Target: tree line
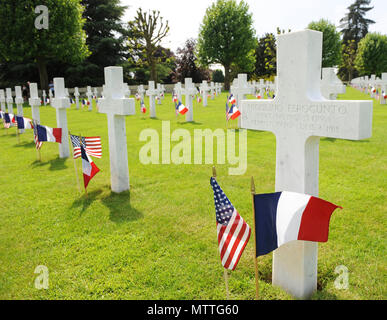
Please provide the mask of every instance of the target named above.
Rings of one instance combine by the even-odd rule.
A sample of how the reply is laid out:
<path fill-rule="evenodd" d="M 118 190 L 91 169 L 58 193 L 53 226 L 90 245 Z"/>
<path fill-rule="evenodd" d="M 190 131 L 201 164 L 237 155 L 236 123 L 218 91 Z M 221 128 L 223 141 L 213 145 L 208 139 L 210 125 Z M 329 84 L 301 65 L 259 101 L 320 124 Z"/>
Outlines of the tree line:
<path fill-rule="evenodd" d="M 239 73 L 247 73 L 252 80 L 264 79 L 272 80 L 276 74 L 276 35 L 291 31 L 277 29 L 277 34 L 267 33 L 258 37 L 253 25 L 253 17 L 246 2 L 233 0 L 219 0 L 208 7 L 201 23 L 197 39 L 187 39 L 184 46 L 174 51 L 161 45 L 162 41 L 170 32 L 169 22 L 163 18 L 160 12 L 155 10 L 146 12 L 139 8 L 133 20 L 125 22 L 121 20 L 128 7 L 121 5 L 120 0 L 46 0 L 45 4 L 49 9 L 49 29 L 38 29 L 33 27 L 36 14 L 34 10 L 40 1 L 34 0 L 2 0 L 0 15 L 0 87 L 7 87 L 17 85 L 22 81 L 40 82 L 40 87 L 47 89 L 49 79 L 53 77 L 65 77 L 67 86 L 101 86 L 104 82 L 104 67 L 114 65 L 124 67 L 124 80 L 129 84 L 140 84 L 152 80 L 163 83 L 175 83 L 189 76 L 196 82 L 211 80 L 224 83 L 227 90 L 233 78 Z M 375 22 L 365 17 L 371 9 L 371 0 L 355 0 L 342 20 L 339 28 L 329 21 L 324 19 L 309 24 L 307 28 L 323 32 L 323 67 L 338 67 L 341 80 L 349 80 L 360 75 L 377 74 L 387 71 L 387 36 L 377 33 L 368 33 L 369 26 Z M 213 71 L 208 68 L 213 64 L 222 64 L 224 71 Z"/>

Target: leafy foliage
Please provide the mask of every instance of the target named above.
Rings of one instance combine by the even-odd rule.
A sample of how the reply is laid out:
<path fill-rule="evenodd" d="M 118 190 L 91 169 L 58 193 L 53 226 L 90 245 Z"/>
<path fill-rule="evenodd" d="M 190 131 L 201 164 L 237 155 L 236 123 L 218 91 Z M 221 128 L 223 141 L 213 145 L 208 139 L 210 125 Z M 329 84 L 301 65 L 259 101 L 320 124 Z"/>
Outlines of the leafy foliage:
<path fill-rule="evenodd" d="M 200 28 L 198 43 L 198 55 L 202 64 L 207 65 L 214 63 L 219 63 L 223 65 L 225 69 L 225 87 L 228 91 L 230 84 L 230 69 L 232 66 L 234 70 L 249 72 L 253 70 L 255 59 L 254 50 L 256 45 L 255 32 L 253 25 L 252 14 L 250 14 L 248 4 L 242 0 L 238 3 L 234 0 L 219 0 L 208 8 Z"/>
<path fill-rule="evenodd" d="M 387 36 L 379 33 L 369 33 L 359 42 L 357 56 L 355 60 L 355 65 L 357 69 L 360 73 L 360 75 L 369 75 L 374 74 L 380 76 L 383 71 L 384 73 L 387 69 Z"/>
<path fill-rule="evenodd" d="M 323 33 L 323 47 L 322 66 L 323 68 L 328 67 L 333 67 L 337 66 L 341 63 L 342 57 L 342 51 L 341 53 L 342 48 L 340 32 L 337 31 L 335 25 L 327 20 L 322 19 L 316 22 L 312 22 L 308 25 L 308 29 L 319 31 Z"/>
<path fill-rule="evenodd" d="M 86 58 L 90 53 L 86 44 L 86 32 L 82 29 L 85 21 L 82 17 L 82 7 L 79 0 L 47 0 L 43 3 L 49 8 L 49 29 L 35 29 L 35 20 L 37 16 L 34 10 L 37 5 L 41 4 L 41 1 L 27 0 L 2 0 L 0 8 L 0 53 L 0 60 L 4 62 L 10 61 L 15 62 L 36 62 L 39 69 L 42 88 L 47 88 L 48 84 L 47 67 L 47 60 L 54 58 L 58 61 L 74 63 L 80 62 Z"/>
<path fill-rule="evenodd" d="M 174 74 L 174 80 L 177 82 L 184 82 L 184 78 L 192 78 L 194 83 L 199 83 L 205 80 L 210 80 L 210 74 L 208 69 L 203 68 L 198 65 L 198 60 L 195 53 L 196 47 L 196 41 L 193 39 L 188 39 L 185 44 L 185 47 L 177 49 L 177 57 L 176 61 L 177 65 L 176 70 Z"/>
<path fill-rule="evenodd" d="M 157 82 L 157 59 L 155 56 L 156 51 L 162 39 L 166 37 L 169 31 L 168 21 L 164 22 L 159 11 L 143 12 L 140 7 L 137 11 L 137 15 L 134 20 L 129 22 L 128 29 L 129 36 L 128 39 L 130 45 L 133 50 L 139 54 L 143 55 L 148 63 L 150 70 L 150 79 Z"/>
<path fill-rule="evenodd" d="M 355 0 L 355 2 L 347 8 L 348 12 L 345 17 L 340 20 L 342 24 L 340 27 L 342 28 L 341 32 L 343 35 L 343 42 L 346 43 L 350 40 L 355 40 L 356 45 L 368 32 L 368 28 L 370 24 L 374 24 L 375 21 L 365 18 L 367 12 L 373 9 L 373 7 L 370 7 L 371 0 Z"/>
<path fill-rule="evenodd" d="M 277 49 L 275 35 L 272 33 L 266 33 L 263 37 L 259 38 L 257 42 L 257 46 L 255 50 L 256 59 L 255 68 L 253 75 L 254 79 L 264 78 L 268 78 L 276 74 L 276 51 Z"/>

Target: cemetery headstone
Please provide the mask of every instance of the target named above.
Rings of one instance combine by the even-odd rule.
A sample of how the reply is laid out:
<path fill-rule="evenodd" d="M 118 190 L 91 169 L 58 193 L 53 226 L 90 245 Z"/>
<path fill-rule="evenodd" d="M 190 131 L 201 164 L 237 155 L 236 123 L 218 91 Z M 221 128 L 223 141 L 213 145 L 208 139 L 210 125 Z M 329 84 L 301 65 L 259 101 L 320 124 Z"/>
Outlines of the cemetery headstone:
<path fill-rule="evenodd" d="M 66 109 L 70 108 L 70 102 L 68 97 L 66 97 L 65 87 L 65 83 L 64 78 L 54 78 L 54 97 L 52 100 L 52 107 L 56 109 L 57 128 L 62 128 L 62 143 L 59 144 L 59 157 L 62 159 L 70 157 L 70 151 L 68 131 L 67 117 L 67 113 Z"/>
<path fill-rule="evenodd" d="M 306 30 L 278 36 L 277 59 L 278 82 L 275 100 L 248 100 L 242 101 L 241 110 L 242 118 L 241 127 L 246 129 L 270 131 L 276 135 L 276 180 L 275 187 L 276 191 L 289 191 L 318 196 L 319 158 L 319 143 L 320 137 L 326 137 L 338 139 L 361 140 L 371 137 L 372 131 L 372 101 L 327 101 L 321 95 L 320 86 L 322 51 L 322 33 L 310 30 Z M 298 298 L 308 298 L 317 288 L 317 243 L 300 241 L 294 241 L 279 248 L 274 252 L 272 281 L 274 285 L 279 286 Z"/>
<path fill-rule="evenodd" d="M 158 91 L 159 90 L 155 89 L 155 82 L 153 81 L 149 81 L 148 90 L 146 91 L 146 95 L 149 96 L 149 100 L 150 116 L 152 118 L 156 118 L 156 108 L 155 99 L 158 93 Z"/>
<path fill-rule="evenodd" d="M 30 92 L 29 105 L 31 106 L 32 120 L 36 121 L 36 122 L 40 123 L 40 109 L 41 103 L 40 99 L 38 95 L 38 87 L 36 83 L 30 83 Z"/>
<path fill-rule="evenodd" d="M 99 100 L 99 113 L 107 114 L 108 124 L 109 145 L 111 180 L 111 188 L 113 192 L 120 193 L 130 189 L 127 144 L 125 121 L 125 116 L 134 115 L 135 113 L 135 103 L 134 99 L 129 99 L 124 97 L 123 72 L 123 67 L 105 67 L 105 80 L 104 97 Z"/>

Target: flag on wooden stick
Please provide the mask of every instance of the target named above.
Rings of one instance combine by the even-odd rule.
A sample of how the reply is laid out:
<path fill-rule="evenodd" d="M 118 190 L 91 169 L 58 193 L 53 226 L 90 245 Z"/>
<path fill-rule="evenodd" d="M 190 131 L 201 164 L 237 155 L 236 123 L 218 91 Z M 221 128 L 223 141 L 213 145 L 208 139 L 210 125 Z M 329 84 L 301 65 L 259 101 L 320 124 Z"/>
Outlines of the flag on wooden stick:
<path fill-rule="evenodd" d="M 219 250 L 222 264 L 225 269 L 231 270 L 235 270 L 242 254 L 250 238 L 251 233 L 251 229 L 239 214 L 222 190 L 213 176 L 210 182 L 213 189 L 215 205 L 217 226 L 217 230 Z"/>

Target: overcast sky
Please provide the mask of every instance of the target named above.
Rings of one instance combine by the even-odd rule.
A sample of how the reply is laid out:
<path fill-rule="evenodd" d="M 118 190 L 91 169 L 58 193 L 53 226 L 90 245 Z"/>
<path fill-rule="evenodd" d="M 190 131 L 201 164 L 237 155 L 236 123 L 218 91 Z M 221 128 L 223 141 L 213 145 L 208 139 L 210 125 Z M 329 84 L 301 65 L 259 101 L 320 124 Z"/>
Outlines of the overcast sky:
<path fill-rule="evenodd" d="M 276 33 L 277 26 L 282 29 L 296 31 L 302 30 L 312 21 L 316 21 L 322 18 L 328 19 L 338 27 L 339 21 L 346 14 L 348 6 L 355 2 L 352 0 L 245 0 L 249 5 L 250 11 L 253 15 L 255 31 L 259 37 L 267 32 Z M 134 17 L 136 10 L 140 7 L 144 10 L 154 9 L 160 11 L 162 16 L 169 21 L 170 29 L 169 35 L 162 43 L 163 46 L 170 48 L 174 51 L 179 47 L 183 47 L 185 42 L 189 38 L 198 38 L 199 28 L 206 10 L 216 0 L 121 0 L 121 4 L 129 6 L 124 17 L 124 21 L 128 21 Z M 371 4 L 375 8 L 368 13 L 367 17 L 377 22 L 369 28 L 371 32 L 376 31 L 387 34 L 387 0 L 372 0 Z"/>

